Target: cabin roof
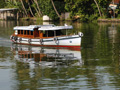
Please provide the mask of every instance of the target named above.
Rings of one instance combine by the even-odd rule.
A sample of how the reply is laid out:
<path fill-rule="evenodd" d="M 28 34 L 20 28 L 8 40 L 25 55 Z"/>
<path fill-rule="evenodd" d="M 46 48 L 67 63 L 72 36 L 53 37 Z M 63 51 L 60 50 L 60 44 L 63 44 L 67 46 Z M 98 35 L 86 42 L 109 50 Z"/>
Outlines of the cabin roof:
<path fill-rule="evenodd" d="M 73 29 L 73 27 L 71 26 L 66 26 L 68 25 L 62 26 L 56 26 L 52 24 L 50 25 L 37 25 L 23 26 L 18 26 L 14 27 L 14 30 L 28 30 L 32 31 L 36 28 L 38 28 L 38 30 L 46 31 L 51 30 L 56 30 L 69 29 Z"/>
<path fill-rule="evenodd" d="M 53 27 L 55 25 L 50 24 L 52 25 L 36 25 L 24 26 L 18 26 L 14 27 L 14 30 L 28 30 L 32 31 L 36 28 L 45 27 Z"/>
<path fill-rule="evenodd" d="M 56 26 L 52 27 L 40 27 L 38 30 L 46 31 L 50 30 L 53 31 L 51 30 L 56 30 L 69 29 L 73 29 L 73 27 L 71 26 Z"/>

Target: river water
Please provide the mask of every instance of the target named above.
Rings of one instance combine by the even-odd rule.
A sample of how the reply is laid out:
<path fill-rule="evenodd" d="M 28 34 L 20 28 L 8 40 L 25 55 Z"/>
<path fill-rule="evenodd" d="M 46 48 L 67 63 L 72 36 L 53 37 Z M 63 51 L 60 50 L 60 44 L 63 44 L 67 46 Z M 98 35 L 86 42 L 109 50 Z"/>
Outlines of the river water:
<path fill-rule="evenodd" d="M 79 51 L 63 48 L 57 49 L 59 48 L 45 47 L 37 47 L 33 46 L 23 45 L 12 44 L 12 43 L 9 39 L 10 35 L 14 32 L 13 29 L 14 26 L 26 25 L 35 24 L 44 24 L 41 22 L 29 22 L 23 21 L 25 22 L 7 21 L 0 21 L 0 90 L 119 90 L 120 88 L 120 24 L 118 23 L 89 23 L 65 22 L 69 25 L 73 25 L 74 27 L 73 31 L 71 32 L 76 33 L 80 31 L 83 32 L 84 36 L 82 39 L 82 43 L 81 50 Z M 60 23 L 53 23 L 51 24 L 60 25 L 64 25 L 65 21 Z"/>

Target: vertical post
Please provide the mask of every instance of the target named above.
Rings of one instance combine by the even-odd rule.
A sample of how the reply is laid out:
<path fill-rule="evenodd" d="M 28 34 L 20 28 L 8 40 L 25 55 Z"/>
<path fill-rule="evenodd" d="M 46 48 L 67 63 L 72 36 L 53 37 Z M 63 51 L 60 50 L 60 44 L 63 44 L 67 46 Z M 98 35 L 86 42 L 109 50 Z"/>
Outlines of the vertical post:
<path fill-rule="evenodd" d="M 33 31 L 33 37 L 35 37 L 34 34 L 35 31 Z"/>
<path fill-rule="evenodd" d="M 0 12 L 0 20 L 1 18 L 1 10 Z"/>
<path fill-rule="evenodd" d="M 7 10 L 6 12 L 6 21 L 7 19 Z"/>
<path fill-rule="evenodd" d="M 23 37 L 24 35 L 24 29 L 23 31 Z"/>
<path fill-rule="evenodd" d="M 48 36 L 48 30 L 47 32 L 47 38 Z"/>
<path fill-rule="evenodd" d="M 66 36 L 67 34 L 67 28 L 66 30 Z"/>
<path fill-rule="evenodd" d="M 54 29 L 54 36 L 56 36 L 56 31 Z"/>
<path fill-rule="evenodd" d="M 113 9 L 114 19 L 115 17 L 115 9 Z M 113 1 L 113 6 L 114 4 L 114 0 Z"/>
<path fill-rule="evenodd" d="M 40 30 L 39 32 L 39 38 L 40 36 Z"/>
<path fill-rule="evenodd" d="M 11 12 L 9 10 L 10 15 L 10 19 L 11 17 Z"/>
<path fill-rule="evenodd" d="M 3 21 L 4 19 L 4 10 L 3 12 Z"/>
<path fill-rule="evenodd" d="M 17 21 L 19 18 L 19 12 L 17 10 Z"/>
<path fill-rule="evenodd" d="M 13 17 L 15 21 L 16 14 L 14 9 L 13 11 Z"/>

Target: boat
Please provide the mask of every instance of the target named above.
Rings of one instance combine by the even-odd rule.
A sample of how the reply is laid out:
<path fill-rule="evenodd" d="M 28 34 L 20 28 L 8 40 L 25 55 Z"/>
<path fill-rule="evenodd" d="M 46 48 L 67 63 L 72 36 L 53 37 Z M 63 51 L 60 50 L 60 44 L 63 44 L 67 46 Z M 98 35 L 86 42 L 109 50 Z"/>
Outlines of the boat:
<path fill-rule="evenodd" d="M 67 31 L 73 29 L 73 26 L 69 26 L 65 24 L 64 26 L 57 26 L 53 24 L 50 25 L 37 25 L 21 26 L 15 26 L 14 29 L 15 30 L 13 34 L 10 37 L 10 38 L 13 43 L 20 44 L 34 45 L 39 46 L 44 46 L 59 47 L 80 47 L 81 45 L 81 38 L 83 35 L 83 33 L 82 32 L 78 32 L 78 34 L 73 34 L 71 35 L 70 31 Z"/>
<path fill-rule="evenodd" d="M 12 51 L 14 55 L 14 59 L 20 62 L 26 63 L 30 65 L 31 66 L 38 65 L 36 66 L 41 66 L 45 68 L 47 67 L 51 68 L 61 66 L 61 67 L 64 66 L 68 66 L 66 65 L 73 66 L 81 66 L 85 63 L 82 60 L 81 51 L 75 51 L 77 50 L 72 51 L 74 50 L 60 48 L 59 50 L 59 48 L 43 47 L 25 46 L 27 45 L 17 45 L 13 44 L 11 47 L 11 51 Z"/>

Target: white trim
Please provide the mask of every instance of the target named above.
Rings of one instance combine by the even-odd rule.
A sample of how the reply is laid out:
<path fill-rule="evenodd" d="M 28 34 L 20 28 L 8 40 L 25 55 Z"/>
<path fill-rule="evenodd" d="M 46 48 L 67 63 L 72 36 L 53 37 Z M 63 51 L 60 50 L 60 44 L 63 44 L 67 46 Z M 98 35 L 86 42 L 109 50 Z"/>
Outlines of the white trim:
<path fill-rule="evenodd" d="M 34 29 L 35 28 L 31 28 L 28 26 L 17 26 L 13 28 L 15 29 L 13 30 L 29 30 L 33 31 Z"/>
<path fill-rule="evenodd" d="M 14 30 L 27 30 L 34 31 L 35 28 L 38 28 L 38 30 L 46 31 L 47 30 L 56 30 L 69 29 L 73 29 L 73 27 L 71 26 L 56 26 L 52 24 L 50 25 L 37 25 L 23 26 L 18 26 L 14 27 Z"/>
<path fill-rule="evenodd" d="M 53 27 L 42 27 L 37 30 L 41 30 L 46 31 L 49 30 L 56 30 L 69 29 L 73 29 L 73 27 L 71 26 L 55 26 Z"/>

